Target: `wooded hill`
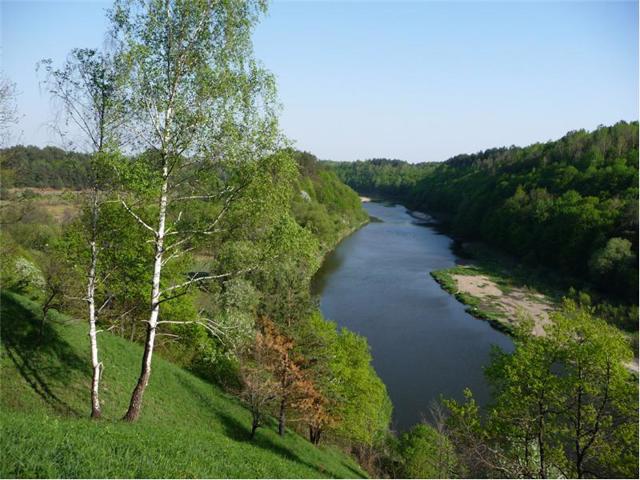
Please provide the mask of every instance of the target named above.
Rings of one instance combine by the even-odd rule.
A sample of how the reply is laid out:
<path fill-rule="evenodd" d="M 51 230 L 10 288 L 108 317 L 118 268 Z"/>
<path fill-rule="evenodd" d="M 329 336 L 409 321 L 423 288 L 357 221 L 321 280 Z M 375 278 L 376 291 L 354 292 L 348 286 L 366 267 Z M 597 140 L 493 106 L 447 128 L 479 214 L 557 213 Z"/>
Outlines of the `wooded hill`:
<path fill-rule="evenodd" d="M 18 295 L 5 293 L 2 297 L 2 340 L 0 362 L 2 385 L 0 392 L 0 434 L 2 449 L 0 457 L 0 476 L 7 478 L 175 477 L 284 478 L 364 477 L 364 473 L 355 462 L 337 448 L 313 445 L 290 429 L 280 438 L 273 423 L 257 432 L 254 442 L 249 441 L 251 414 L 237 398 L 162 358 L 156 358 L 154 366 L 155 378 L 149 388 L 146 413 L 136 426 L 117 421 L 126 407 L 126 393 L 137 374 L 141 346 L 111 333 L 103 333 L 100 338 L 104 362 L 103 393 L 104 422 L 92 422 L 86 418 L 87 387 L 91 379 L 86 363 L 88 352 L 85 322 L 53 313 L 45 328 L 44 337 L 40 333 L 40 306 Z"/>
<path fill-rule="evenodd" d="M 448 225 L 454 234 L 466 239 L 479 239 L 504 250 L 531 264 L 543 264 L 576 277 L 595 286 L 609 296 L 637 306 L 638 279 L 638 122 L 621 122 L 609 127 L 600 127 L 591 133 L 583 130 L 570 132 L 559 140 L 522 147 L 494 148 L 474 154 L 459 155 L 439 164 L 410 164 L 393 160 L 375 160 L 350 163 L 330 163 L 333 169 L 343 181 L 362 193 L 389 197 L 401 201 L 411 208 L 432 213 Z"/>
<path fill-rule="evenodd" d="M 142 426 L 132 430 L 113 424 L 125 456 L 107 465 L 88 461 L 91 452 L 82 445 L 95 435 L 92 451 L 116 448 L 99 427 L 77 419 L 84 416 L 90 382 L 87 345 L 76 343 L 86 336 L 83 282 L 88 191 L 52 190 L 59 185 L 34 178 L 28 165 L 48 165 L 50 176 L 78 189 L 86 186 L 66 174 L 75 169 L 82 172 L 91 156 L 29 146 L 30 156 L 6 156 L 23 148 L 15 147 L 3 153 L 2 166 L 22 188 L 3 189 L 1 245 L 3 260 L 0 278 L 3 291 L 13 291 L 3 298 L 3 423 L 5 444 L 2 469 L 5 475 L 54 476 L 159 476 L 282 476 L 362 476 L 356 464 L 339 452 L 370 448 L 387 430 L 392 409 L 384 386 L 373 370 L 367 340 L 322 319 L 308 285 L 324 254 L 344 236 L 368 220 L 357 194 L 308 153 L 284 151 L 297 167 L 287 192 L 288 214 L 295 222 L 292 235 L 283 237 L 297 247 L 263 263 L 261 268 L 230 279 L 223 277 L 179 296 L 165 307 L 157 349 L 161 357 L 157 369 Z M 100 341 L 105 385 L 101 416 L 114 423 L 126 410 L 126 389 L 133 381 L 145 334 L 144 313 L 150 279 L 142 266 L 151 255 L 144 245 L 143 228 L 114 201 L 101 208 L 106 227 L 100 268 L 109 272 L 108 281 L 96 288 L 95 295 L 106 308 L 100 308 Z M 165 274 L 177 284 L 194 276 L 190 273 L 213 268 L 237 268 L 261 248 L 242 239 L 255 237 L 261 223 L 229 240 L 215 261 L 210 254 L 211 245 L 201 245 Z M 197 419 L 198 427 L 180 421 L 177 435 L 198 437 L 196 444 L 178 447 L 174 442 L 137 459 L 136 438 L 169 437 L 182 415 Z M 60 442 L 72 442 L 79 462 L 45 449 L 33 451 L 42 441 L 41 432 Z M 227 461 L 208 462 L 200 442 L 226 449 Z M 174 454 L 172 448 L 181 448 L 187 463 L 164 468 Z M 159 400 L 154 392 L 160 384 L 174 393 Z M 197 319 L 206 312 L 216 322 L 207 326 Z M 50 429 L 37 427 L 43 422 L 47 425 L 56 418 L 62 419 Z M 58 428 L 71 429 L 73 438 L 63 436 Z M 246 465 L 245 448 L 256 454 Z M 292 431 L 311 438 L 310 444 Z M 56 314 L 56 310 L 69 314 L 68 318 Z M 284 387 L 276 380 L 287 377 Z M 333 401 L 321 391 L 332 392 Z M 235 219 L 231 226 L 243 225 Z"/>

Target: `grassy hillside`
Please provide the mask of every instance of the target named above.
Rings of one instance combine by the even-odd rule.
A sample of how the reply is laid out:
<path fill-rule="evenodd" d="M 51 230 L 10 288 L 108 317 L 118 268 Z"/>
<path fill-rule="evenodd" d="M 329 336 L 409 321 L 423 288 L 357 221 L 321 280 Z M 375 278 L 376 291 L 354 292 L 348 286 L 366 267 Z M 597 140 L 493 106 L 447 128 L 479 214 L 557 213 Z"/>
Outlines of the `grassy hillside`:
<path fill-rule="evenodd" d="M 88 364 L 88 345 L 85 325 L 53 312 L 41 338 L 38 306 L 21 296 L 3 292 L 1 313 L 2 325 L 0 411 L 0 477 L 363 477 L 363 473 L 354 461 L 334 449 L 316 448 L 292 431 L 280 438 L 271 426 L 259 430 L 254 441 L 249 441 L 250 414 L 234 398 L 178 367 L 158 357 L 154 358 L 154 372 L 146 394 L 142 418 L 136 425 L 125 424 L 119 421 L 126 409 L 126 402 L 137 377 L 141 347 L 109 333 L 100 333 L 101 355 L 106 366 L 102 380 L 103 420 L 96 422 L 88 420 L 88 387 L 90 379 Z"/>

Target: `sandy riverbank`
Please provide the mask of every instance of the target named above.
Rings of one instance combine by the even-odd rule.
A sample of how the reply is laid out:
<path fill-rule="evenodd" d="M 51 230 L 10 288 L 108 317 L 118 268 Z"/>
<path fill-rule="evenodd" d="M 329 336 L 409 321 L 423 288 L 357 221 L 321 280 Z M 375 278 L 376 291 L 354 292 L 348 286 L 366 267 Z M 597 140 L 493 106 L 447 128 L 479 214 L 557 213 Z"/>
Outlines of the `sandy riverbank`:
<path fill-rule="evenodd" d="M 500 289 L 496 283 L 484 275 L 466 275 L 456 274 L 451 276 L 456 281 L 458 292 L 466 293 L 486 303 L 490 304 L 505 314 L 505 322 L 514 327 L 519 318 L 523 315 L 533 320 L 534 324 L 532 334 L 540 336 L 544 334 L 544 326 L 550 323 L 549 315 L 553 307 L 542 294 L 525 290 L 520 288 L 513 288 L 507 293 Z"/>

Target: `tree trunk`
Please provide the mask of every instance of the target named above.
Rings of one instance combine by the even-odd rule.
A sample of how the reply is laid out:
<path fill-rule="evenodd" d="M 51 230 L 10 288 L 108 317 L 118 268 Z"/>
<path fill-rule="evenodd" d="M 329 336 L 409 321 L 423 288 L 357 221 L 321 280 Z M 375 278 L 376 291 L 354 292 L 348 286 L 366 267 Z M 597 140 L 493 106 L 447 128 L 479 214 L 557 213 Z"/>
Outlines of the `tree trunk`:
<path fill-rule="evenodd" d="M 281 400 L 279 410 L 278 435 L 279 434 L 280 436 L 284 436 L 285 432 L 286 414 L 286 399 L 283 397 Z"/>
<path fill-rule="evenodd" d="M 51 309 L 51 305 L 56 295 L 54 291 L 45 301 L 42 307 L 42 315 L 40 329 L 40 339 L 42 340 L 44 337 L 44 333 L 46 321 L 48 315 L 48 311 Z"/>
<path fill-rule="evenodd" d="M 317 446 L 319 444 L 320 440 L 321 432 L 321 428 L 314 427 L 310 425 L 309 426 L 309 439 L 312 444 Z"/>
<path fill-rule="evenodd" d="M 538 407 L 539 412 L 538 413 L 539 417 L 538 426 L 538 439 L 539 461 L 540 461 L 539 468 L 539 478 L 546 478 L 546 463 L 544 433 L 544 409 L 540 401 Z"/>
<path fill-rule="evenodd" d="M 582 464 L 583 454 L 581 446 L 582 428 L 582 386 L 579 386 L 577 393 L 575 432 L 575 454 L 576 456 L 575 463 L 577 478 L 583 478 Z M 578 372 L 580 379 L 582 376 L 582 372 L 580 367 Z"/>
<path fill-rule="evenodd" d="M 140 375 L 137 384 L 133 391 L 128 410 L 124 417 L 125 421 L 133 422 L 137 420 L 139 416 L 142 404 L 143 396 L 148 383 L 151 372 L 152 359 L 160 308 L 161 289 L 160 288 L 165 231 L 166 214 L 168 195 L 168 163 L 166 157 L 163 161 L 163 181 L 160 198 L 158 221 L 158 229 L 156 233 L 154 264 L 152 282 L 151 303 L 150 316 L 148 321 L 145 348 L 143 356 Z"/>
<path fill-rule="evenodd" d="M 255 435 L 256 432 L 259 426 L 259 423 L 254 420 L 252 423 L 252 426 L 250 435 L 250 439 L 254 439 Z"/>
<path fill-rule="evenodd" d="M 153 328 L 149 325 L 147 332 L 147 341 L 145 345 L 145 349 L 142 362 L 141 374 L 133 391 L 128 410 L 123 419 L 129 422 L 133 422 L 138 419 L 141 409 L 143 397 L 150 376 L 154 339 L 155 341 L 155 327 Z"/>
<path fill-rule="evenodd" d="M 130 337 L 130 341 L 133 342 L 135 340 L 136 324 L 135 320 L 132 320 L 131 325 Z"/>
<path fill-rule="evenodd" d="M 98 205 L 97 200 L 97 188 L 94 188 L 92 206 L 92 227 L 90 247 L 91 255 L 87 285 L 87 295 L 89 326 L 89 331 L 92 367 L 91 402 L 91 418 L 97 419 L 101 417 L 101 408 L 99 398 L 99 386 L 102 370 L 102 365 L 99 360 L 96 325 L 97 319 L 95 304 L 95 293 L 97 258 L 97 248 L 96 244 L 97 230 Z"/>

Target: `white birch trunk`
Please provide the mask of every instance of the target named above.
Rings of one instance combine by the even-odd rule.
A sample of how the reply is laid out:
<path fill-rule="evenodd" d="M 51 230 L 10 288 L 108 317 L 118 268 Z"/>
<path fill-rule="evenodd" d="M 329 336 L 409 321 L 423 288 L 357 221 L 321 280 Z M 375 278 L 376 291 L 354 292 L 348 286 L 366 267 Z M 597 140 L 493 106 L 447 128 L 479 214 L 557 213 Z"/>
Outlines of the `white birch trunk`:
<path fill-rule="evenodd" d="M 132 394 L 130 404 L 124 420 L 132 422 L 137 420 L 140 413 L 144 392 L 148 383 L 151 371 L 153 353 L 160 308 L 162 260 L 163 260 L 167 202 L 168 204 L 168 163 L 166 157 L 163 162 L 163 181 L 160 198 L 158 221 L 158 228 L 156 233 L 154 263 L 152 282 L 150 313 L 147 328 L 147 332 L 140 376 Z"/>
<path fill-rule="evenodd" d="M 92 203 L 92 228 L 90 245 L 91 255 L 87 286 L 87 294 L 90 344 L 92 368 L 91 401 L 92 410 L 91 415 L 92 419 L 101 417 L 101 408 L 99 398 L 99 386 L 101 375 L 102 365 L 99 360 L 99 354 L 97 340 L 97 332 L 96 327 L 97 317 L 95 303 L 96 270 L 98 257 L 96 241 L 97 233 L 98 201 L 98 194 L 97 189 L 94 189 Z"/>

